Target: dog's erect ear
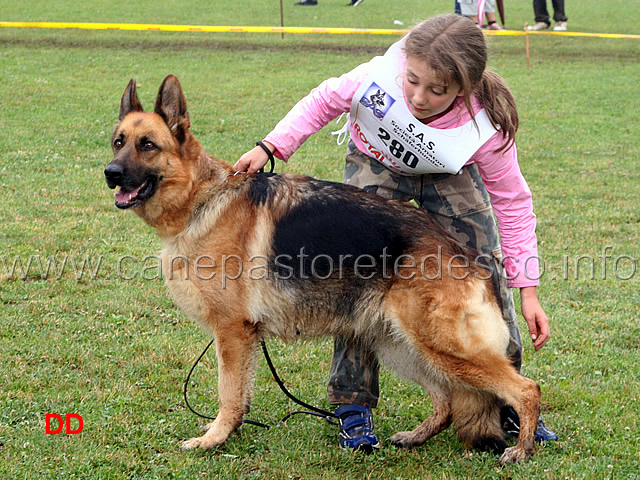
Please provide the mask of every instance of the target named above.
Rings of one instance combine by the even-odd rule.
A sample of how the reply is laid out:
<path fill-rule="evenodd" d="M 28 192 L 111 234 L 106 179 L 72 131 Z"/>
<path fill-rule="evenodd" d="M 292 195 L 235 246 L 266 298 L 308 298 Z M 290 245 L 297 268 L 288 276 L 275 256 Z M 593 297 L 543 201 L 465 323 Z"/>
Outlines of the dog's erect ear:
<path fill-rule="evenodd" d="M 173 75 L 169 75 L 164 80 L 159 90 L 155 108 L 155 112 L 163 118 L 173 134 L 181 144 L 185 141 L 186 133 L 190 126 L 190 121 L 185 98 L 180 84 L 177 78 Z"/>
<path fill-rule="evenodd" d="M 137 96 L 136 87 L 136 81 L 133 79 L 131 79 L 125 90 L 121 100 L 119 118 L 121 121 L 129 112 L 142 112 L 143 108 Z"/>

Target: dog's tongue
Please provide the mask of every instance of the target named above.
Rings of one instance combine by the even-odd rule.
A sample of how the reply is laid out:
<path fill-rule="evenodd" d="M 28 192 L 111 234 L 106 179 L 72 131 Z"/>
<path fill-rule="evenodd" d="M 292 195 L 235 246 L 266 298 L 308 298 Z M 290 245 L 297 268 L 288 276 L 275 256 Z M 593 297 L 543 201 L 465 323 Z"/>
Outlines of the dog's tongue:
<path fill-rule="evenodd" d="M 117 203 L 121 204 L 125 204 L 129 203 L 135 199 L 142 188 L 143 188 L 144 184 L 133 190 L 125 190 L 124 188 L 120 188 L 115 194 L 115 199 Z"/>

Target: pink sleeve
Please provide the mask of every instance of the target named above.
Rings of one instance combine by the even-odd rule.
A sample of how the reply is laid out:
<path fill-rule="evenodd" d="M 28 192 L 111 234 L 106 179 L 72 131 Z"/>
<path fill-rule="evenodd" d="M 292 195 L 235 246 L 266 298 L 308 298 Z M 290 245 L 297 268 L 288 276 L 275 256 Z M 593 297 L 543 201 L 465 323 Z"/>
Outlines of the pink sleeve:
<path fill-rule="evenodd" d="M 276 147 L 275 155 L 286 162 L 300 146 L 305 142 L 308 137 L 317 132 L 338 116 L 350 110 L 352 98 L 362 82 L 368 73 L 368 62 L 337 78 L 331 78 L 324 81 L 296 104 L 288 113 L 264 139 Z"/>
<path fill-rule="evenodd" d="M 477 165 L 491 199 L 492 206 L 497 220 L 506 273 L 509 287 L 518 288 L 538 285 L 540 276 L 537 247 L 536 226 L 536 217 L 533 211 L 532 194 L 519 168 L 516 145 L 496 154 L 495 149 L 499 147 L 504 140 L 500 134 L 496 134 L 470 159 Z"/>

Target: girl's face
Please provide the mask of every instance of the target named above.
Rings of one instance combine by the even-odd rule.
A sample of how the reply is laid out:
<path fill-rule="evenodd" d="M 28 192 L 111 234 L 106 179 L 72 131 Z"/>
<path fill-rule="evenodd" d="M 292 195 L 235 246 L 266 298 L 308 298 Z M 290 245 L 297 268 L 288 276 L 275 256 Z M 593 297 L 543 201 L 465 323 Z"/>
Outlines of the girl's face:
<path fill-rule="evenodd" d="M 428 66 L 424 60 L 417 57 L 409 56 L 407 61 L 403 84 L 404 91 L 409 108 L 412 114 L 419 120 L 427 120 L 446 111 L 458 96 L 462 96 L 463 92 L 460 86 L 454 82 L 448 84 L 444 84 L 432 69 Z"/>

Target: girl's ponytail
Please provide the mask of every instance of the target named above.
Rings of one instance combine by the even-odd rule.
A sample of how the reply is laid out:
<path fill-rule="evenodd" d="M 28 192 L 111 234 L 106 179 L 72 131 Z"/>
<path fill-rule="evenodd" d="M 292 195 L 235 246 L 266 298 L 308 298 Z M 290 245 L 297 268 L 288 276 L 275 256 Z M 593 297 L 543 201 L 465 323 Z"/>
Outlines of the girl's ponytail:
<path fill-rule="evenodd" d="M 475 90 L 476 95 L 481 103 L 484 107 L 493 126 L 501 129 L 505 142 L 498 151 L 504 150 L 512 146 L 515 141 L 515 135 L 518 129 L 519 121 L 515 99 L 502 78 L 498 74 L 488 71 L 484 71 L 480 82 Z"/>

